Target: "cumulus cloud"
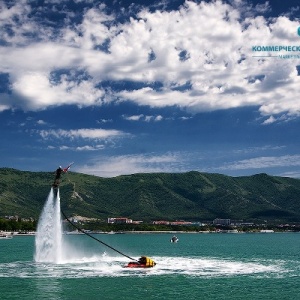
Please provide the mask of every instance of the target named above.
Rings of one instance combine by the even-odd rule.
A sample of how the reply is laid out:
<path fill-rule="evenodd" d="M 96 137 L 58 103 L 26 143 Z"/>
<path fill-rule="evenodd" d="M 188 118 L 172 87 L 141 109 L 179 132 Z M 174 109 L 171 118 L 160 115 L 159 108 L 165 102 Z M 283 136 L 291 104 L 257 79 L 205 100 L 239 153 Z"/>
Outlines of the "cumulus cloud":
<path fill-rule="evenodd" d="M 44 73 L 25 73 L 19 76 L 13 84 L 13 102 L 16 106 L 20 106 L 28 110 L 41 110 L 51 106 L 55 106 L 69 104 L 76 104 L 79 106 L 85 106 L 94 105 L 101 100 L 103 93 L 101 90 L 95 89 L 92 83 L 86 80 L 79 83 L 72 81 L 64 80 L 57 85 L 50 83 L 48 76 Z"/>
<path fill-rule="evenodd" d="M 268 4 L 253 7 L 234 0 L 231 5 L 221 1 L 201 2 L 186 1 L 179 9 L 166 11 L 159 9 L 152 11 L 141 9 L 135 17 L 122 22 L 115 21 L 117 16 L 106 13 L 104 5 L 85 10 L 81 23 L 72 25 L 70 17 L 59 29 L 40 24 L 33 13 L 29 1 L 22 0 L 9 8 L 1 1 L 2 10 L 0 19 L 5 26 L 1 32 L 2 45 L 0 49 L 0 72 L 9 74 L 11 91 L 0 95 L 0 111 L 10 108 L 17 107 L 26 110 L 40 110 L 52 106 L 71 104 L 82 106 L 100 105 L 110 101 L 132 101 L 140 105 L 147 105 L 154 107 L 177 106 L 194 112 L 215 110 L 249 106 L 259 107 L 260 113 L 268 118 L 264 124 L 273 123 L 275 116 L 285 113 L 296 116 L 300 115 L 299 92 L 300 77 L 295 67 L 300 64 L 298 59 L 262 58 L 253 57 L 252 45 L 296 45 L 299 41 L 296 31 L 299 23 L 285 15 L 268 19 L 262 15 L 269 9 Z M 61 70 L 82 69 L 88 75 L 80 79 L 65 75 L 59 81 L 53 82 L 52 74 Z M 140 82 L 142 87 L 132 89 L 114 90 L 114 81 Z M 100 88 L 103 81 L 111 81 L 110 89 Z M 160 88 L 154 88 L 152 82 L 160 82 Z M 10 28 L 12 35 L 4 28 Z"/>

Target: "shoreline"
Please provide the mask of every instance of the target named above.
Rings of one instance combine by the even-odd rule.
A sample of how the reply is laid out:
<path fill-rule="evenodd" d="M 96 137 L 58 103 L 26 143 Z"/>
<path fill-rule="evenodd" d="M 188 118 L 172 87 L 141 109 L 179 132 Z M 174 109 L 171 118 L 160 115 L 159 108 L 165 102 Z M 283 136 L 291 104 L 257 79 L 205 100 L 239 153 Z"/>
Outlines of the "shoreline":
<path fill-rule="evenodd" d="M 94 232 L 92 231 L 87 233 L 92 234 L 104 234 L 108 235 L 129 234 L 179 234 L 266 234 L 287 233 L 300 233 L 300 231 L 246 231 L 237 231 L 233 232 L 231 231 L 120 231 L 100 232 L 96 231 Z M 12 236 L 12 237 L 21 236 L 35 236 L 37 232 L 23 233 L 8 232 L 5 234 Z M 80 232 L 64 232 L 63 235 L 84 235 L 84 233 Z"/>

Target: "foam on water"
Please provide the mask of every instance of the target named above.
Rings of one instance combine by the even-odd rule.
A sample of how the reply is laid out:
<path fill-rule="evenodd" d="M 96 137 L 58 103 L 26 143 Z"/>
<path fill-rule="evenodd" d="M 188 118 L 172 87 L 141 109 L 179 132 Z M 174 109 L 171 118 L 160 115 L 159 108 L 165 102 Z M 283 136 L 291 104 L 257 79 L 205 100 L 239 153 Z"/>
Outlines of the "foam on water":
<path fill-rule="evenodd" d="M 290 270 L 286 262 L 270 260 L 252 262 L 235 261 L 213 258 L 174 257 L 152 257 L 158 263 L 154 268 L 144 269 L 139 269 L 123 268 L 128 263 L 128 259 L 121 257 L 112 257 L 105 255 L 94 255 L 90 257 L 71 258 L 66 262 L 58 264 L 38 262 L 39 263 L 29 262 L 23 262 L 5 263 L 0 265 L 0 277 L 31 277 L 48 278 L 52 277 L 61 278 L 80 278 L 103 277 L 145 276 L 179 275 L 211 278 L 239 276 L 276 277 L 280 274 L 284 276 L 289 276 L 288 273 L 292 276 L 293 270 Z M 14 271 L 18 268 L 18 272 Z"/>

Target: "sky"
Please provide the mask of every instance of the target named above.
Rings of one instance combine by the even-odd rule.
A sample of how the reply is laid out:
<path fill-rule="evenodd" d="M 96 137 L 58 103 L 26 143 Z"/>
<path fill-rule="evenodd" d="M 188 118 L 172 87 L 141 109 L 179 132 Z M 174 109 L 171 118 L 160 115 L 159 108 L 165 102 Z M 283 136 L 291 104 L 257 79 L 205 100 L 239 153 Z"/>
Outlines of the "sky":
<path fill-rule="evenodd" d="M 300 4 L 298 0 L 246 1 L 241 0 L 215 1 L 197 1 L 165 0 L 161 1 L 95 0 L 0 0 L 0 166 L 27 171 L 53 171 L 60 165 L 64 167 L 73 161 L 72 171 L 104 177 L 138 173 L 198 171 L 236 176 L 245 176 L 261 173 L 272 175 L 300 178 Z"/>

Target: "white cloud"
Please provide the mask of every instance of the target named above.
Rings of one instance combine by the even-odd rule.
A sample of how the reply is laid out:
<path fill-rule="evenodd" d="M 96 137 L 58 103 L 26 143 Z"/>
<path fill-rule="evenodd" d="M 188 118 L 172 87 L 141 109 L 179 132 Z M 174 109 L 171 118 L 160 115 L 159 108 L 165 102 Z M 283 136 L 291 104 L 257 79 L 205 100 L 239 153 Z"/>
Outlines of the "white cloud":
<path fill-rule="evenodd" d="M 75 147 L 73 146 L 68 146 L 64 145 L 56 147 L 57 146 L 48 146 L 47 148 L 52 150 L 55 149 L 63 150 L 74 151 L 84 152 L 89 151 L 97 151 L 105 149 L 105 145 L 104 145 L 98 144 L 100 145 L 87 145 Z"/>
<path fill-rule="evenodd" d="M 131 121 L 143 121 L 148 122 L 152 121 L 157 122 L 163 120 L 163 117 L 160 115 L 152 116 L 154 115 L 145 115 L 141 114 L 139 115 L 125 116 L 124 114 L 123 118 L 126 120 Z"/>
<path fill-rule="evenodd" d="M 233 150 L 233 153 L 238 154 L 252 154 L 252 157 L 254 153 L 268 152 L 273 151 L 282 150 L 286 148 L 286 146 L 282 146 L 264 145 L 266 146 L 254 147 L 244 148 L 236 150 Z"/>
<path fill-rule="evenodd" d="M 73 81 L 69 81 L 65 79 L 59 84 L 55 85 L 51 83 L 49 79 L 45 73 L 38 73 L 25 73 L 19 76 L 13 84 L 12 86 L 13 90 L 13 96 L 12 103 L 16 106 L 20 106 L 26 110 L 42 110 L 47 108 L 50 106 L 55 106 L 67 104 L 76 104 L 79 106 L 97 105 L 101 100 L 103 93 L 101 90 L 95 88 L 91 82 L 85 80 L 78 83 Z"/>
<path fill-rule="evenodd" d="M 154 117 L 154 121 L 158 122 L 156 121 L 160 121 L 164 118 L 160 115 L 158 115 Z"/>
<path fill-rule="evenodd" d="M 111 119 L 99 119 L 101 120 L 97 120 L 97 122 L 98 124 L 103 123 L 110 123 L 114 121 Z"/>
<path fill-rule="evenodd" d="M 296 178 L 300 178 L 300 170 L 298 171 L 296 171 L 292 172 L 294 171 L 285 172 L 279 175 L 279 176 L 286 177 Z"/>
<path fill-rule="evenodd" d="M 63 145 L 64 146 L 60 146 L 59 149 L 63 151 L 66 150 L 70 150 L 70 147 Z"/>
<path fill-rule="evenodd" d="M 125 116 L 124 114 L 123 118 L 126 120 L 131 121 L 138 121 L 145 116 L 142 114 L 139 115 Z"/>
<path fill-rule="evenodd" d="M 271 115 L 268 119 L 263 122 L 264 125 L 271 124 L 275 122 L 277 120 L 272 116 Z"/>
<path fill-rule="evenodd" d="M 116 130 L 94 129 L 86 129 L 66 130 L 59 129 L 57 130 L 42 130 L 38 131 L 42 138 L 46 139 L 51 137 L 64 139 L 62 138 L 67 138 L 72 140 L 78 138 L 93 140 L 98 140 L 125 136 L 129 134 L 127 134 L 121 131 Z"/>
<path fill-rule="evenodd" d="M 31 12 L 31 8 L 25 0 L 16 1 L 15 5 L 9 5 L 4 1 L 0 1 L 0 23 L 2 27 L 0 31 L 0 36 L 1 40 L 5 41 L 8 43 L 19 44 L 26 41 L 25 34 L 29 34 L 30 32 L 34 32 L 38 29 L 28 16 Z M 9 28 L 9 31 L 3 29 L 5 28 Z"/>
<path fill-rule="evenodd" d="M 282 156 L 269 156 L 247 159 L 224 165 L 225 166 L 219 168 L 222 170 L 234 170 L 255 169 L 262 169 L 266 168 L 283 167 L 300 166 L 300 155 L 286 155 Z"/>
<path fill-rule="evenodd" d="M 178 11 L 155 11 L 141 10 L 136 18 L 131 18 L 128 22 L 106 25 L 116 17 L 106 14 L 103 6 L 87 10 L 84 14 L 81 24 L 73 25 L 69 24 L 60 30 L 60 35 L 55 35 L 51 28 L 40 26 L 39 21 L 29 17 L 31 11 L 30 3 L 23 0 L 21 4 L 16 4 L 9 8 L 2 2 L 3 9 L 0 15 L 0 20 L 12 28 L 14 35 L 9 36 L 4 29 L 0 37 L 8 44 L 0 47 L 0 72 L 9 73 L 10 77 L 12 93 L 4 95 L 0 98 L 0 111 L 10 107 L 20 107 L 26 110 L 40 110 L 52 106 L 71 104 L 82 106 L 99 105 L 106 101 L 123 100 L 153 107 L 177 106 L 197 112 L 248 106 L 258 106 L 261 114 L 270 118 L 264 123 L 270 123 L 276 115 L 284 113 L 296 116 L 300 115 L 300 102 L 295 100 L 300 97 L 299 85 L 300 81 L 296 68 L 300 60 L 291 59 L 281 60 L 276 58 L 264 59 L 253 58 L 252 45 L 298 45 L 299 38 L 296 33 L 299 23 L 284 16 L 267 20 L 263 15 L 252 15 L 258 12 L 264 13 L 269 7 L 265 5 L 255 7 L 251 16 L 251 7 L 239 1 L 233 1 L 231 6 L 220 1 L 196 3 L 188 0 Z M 113 92 L 113 80 L 141 81 L 146 83 L 159 82 L 163 85 L 159 90 L 148 87 L 127 91 Z M 51 82 L 51 72 L 62 69 L 84 69 L 90 77 L 81 80 L 64 77 L 57 83 Z M 111 90 L 105 91 L 98 88 L 97 83 L 109 79 L 112 83 Z M 108 41 L 108 51 L 96 50 Z M 191 85 L 188 89 L 179 91 L 175 88 L 187 84 Z M 39 41 L 33 42 L 33 36 L 38 37 Z M 148 60 L 151 53 L 152 59 Z"/>
<path fill-rule="evenodd" d="M 10 108 L 10 105 L 0 104 L 0 112 L 7 110 Z M 2 98 L 3 100 L 1 92 L 0 94 L 0 98 Z M 3 97 L 8 98 L 6 96 Z"/>
<path fill-rule="evenodd" d="M 84 146 L 78 147 L 77 146 L 75 150 L 78 151 L 92 151 L 101 150 L 105 148 L 104 145 L 98 145 L 94 146 L 86 145 Z"/>
<path fill-rule="evenodd" d="M 181 163 L 183 159 L 180 154 L 174 153 L 168 153 L 160 156 L 158 155 L 127 155 L 111 157 L 107 157 L 96 160 L 91 161 L 89 165 L 77 166 L 76 171 L 83 173 L 88 174 L 105 177 L 112 177 L 120 175 L 140 173 L 172 172 L 182 172 L 182 168 Z"/>
<path fill-rule="evenodd" d="M 38 120 L 37 123 L 39 125 L 46 125 L 47 123 L 43 120 Z"/>
<path fill-rule="evenodd" d="M 288 122 L 295 119 L 297 116 L 297 114 L 287 113 L 288 114 L 284 113 L 277 117 L 276 118 L 272 115 L 263 122 L 262 124 L 265 125 L 276 123 Z"/>

